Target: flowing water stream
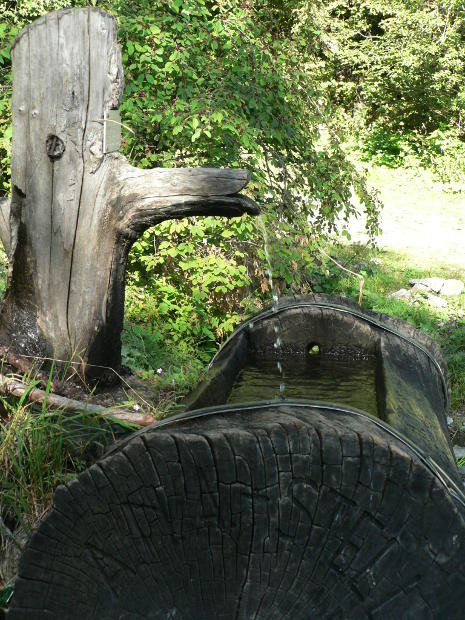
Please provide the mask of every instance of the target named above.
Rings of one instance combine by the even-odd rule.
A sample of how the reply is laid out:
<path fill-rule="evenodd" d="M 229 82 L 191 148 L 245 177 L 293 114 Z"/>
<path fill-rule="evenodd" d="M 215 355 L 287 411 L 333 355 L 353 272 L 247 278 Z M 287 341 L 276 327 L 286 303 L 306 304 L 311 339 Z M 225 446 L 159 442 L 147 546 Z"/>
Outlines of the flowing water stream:
<path fill-rule="evenodd" d="M 264 249 L 267 266 L 266 272 L 270 289 L 272 296 L 272 308 L 274 312 L 277 312 L 279 304 L 279 298 L 274 288 L 269 248 L 269 240 L 265 222 L 261 214 L 258 217 L 263 235 Z M 281 360 L 276 360 L 276 367 L 281 378 L 279 385 L 279 391 L 284 399 L 285 385 Z M 281 341 L 279 331 L 279 322 L 276 322 L 274 326 L 275 338 L 274 347 L 277 351 L 281 345 Z"/>

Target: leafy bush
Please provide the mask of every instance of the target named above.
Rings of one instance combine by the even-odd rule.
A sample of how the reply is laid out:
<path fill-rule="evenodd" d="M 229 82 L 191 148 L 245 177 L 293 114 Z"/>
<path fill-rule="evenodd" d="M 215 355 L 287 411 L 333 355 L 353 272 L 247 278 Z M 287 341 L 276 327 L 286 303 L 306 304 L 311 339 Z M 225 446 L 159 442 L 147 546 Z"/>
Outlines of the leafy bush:
<path fill-rule="evenodd" d="M 325 63 L 332 68 L 328 85 L 330 99 L 336 104 L 338 121 L 358 136 L 366 154 L 372 152 L 377 162 L 389 165 L 403 165 L 407 160 L 410 164 L 432 166 L 444 180 L 454 177 L 454 163 L 460 167 L 462 177 L 465 134 L 463 114 L 465 99 L 465 63 L 463 53 L 465 38 L 465 23 L 463 15 L 463 4 L 457 0 L 439 0 L 435 2 L 422 2 L 418 0 L 359 0 L 349 3 L 344 0 L 336 0 L 326 4 L 320 19 L 326 26 L 324 55 Z"/>
<path fill-rule="evenodd" d="M 280 291 L 308 292 L 317 238 L 336 228 L 342 212 L 347 218 L 352 211 L 350 190 L 354 188 L 369 211 L 370 231 L 376 232 L 379 205 L 341 149 L 337 137 L 330 133 L 323 142 L 320 133 L 326 114 L 320 82 L 322 69 L 313 50 L 307 44 L 308 28 L 300 30 L 297 12 L 287 19 L 287 12 L 296 2 L 263 2 L 252 5 L 226 0 L 208 3 L 201 0 L 157 3 L 157 10 L 147 11 L 146 1 L 117 6 L 127 79 L 126 97 L 122 107 L 124 121 L 135 133 L 127 133 L 125 150 L 138 166 L 247 166 L 253 174 L 249 189 L 266 215 L 275 283 Z M 133 320 L 144 318 L 168 330 L 176 341 L 187 340 L 208 350 L 231 332 L 249 308 L 260 307 L 269 291 L 261 229 L 246 218 L 234 222 L 209 218 L 163 224 L 135 243 L 129 262 L 128 316 Z M 141 285 L 151 288 L 148 295 L 141 290 Z"/>
<path fill-rule="evenodd" d="M 202 375 L 204 368 L 196 351 L 183 342 L 174 342 L 167 340 L 165 335 L 158 331 L 149 329 L 144 326 L 128 324 L 122 334 L 122 353 L 123 363 L 138 370 L 143 378 L 150 378 L 155 381 L 160 403 L 164 400 L 168 401 L 165 405 L 172 405 L 194 385 L 198 383 Z"/>

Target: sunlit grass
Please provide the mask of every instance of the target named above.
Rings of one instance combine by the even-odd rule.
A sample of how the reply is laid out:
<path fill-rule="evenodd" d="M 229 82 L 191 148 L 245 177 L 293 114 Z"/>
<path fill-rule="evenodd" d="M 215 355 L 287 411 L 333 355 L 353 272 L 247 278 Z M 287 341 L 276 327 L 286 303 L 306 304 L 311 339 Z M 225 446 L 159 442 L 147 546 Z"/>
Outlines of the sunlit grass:
<path fill-rule="evenodd" d="M 375 250 L 358 244 L 344 245 L 335 244 L 329 247 L 332 254 L 344 266 L 364 276 L 363 296 L 363 307 L 379 312 L 391 315 L 408 322 L 429 334 L 441 347 L 445 355 L 449 370 L 452 391 L 451 398 L 451 416 L 459 416 L 461 423 L 465 423 L 465 294 L 447 298 L 447 306 L 443 308 L 431 306 L 426 297 L 419 296 L 414 300 L 392 298 L 391 294 L 403 288 L 410 289 L 409 280 L 435 276 L 446 278 L 463 278 L 463 274 L 456 268 L 429 264 L 424 268 L 412 267 L 408 258 L 404 254 L 383 250 Z M 359 296 L 359 280 L 347 274 L 328 261 L 325 265 L 326 273 L 320 288 L 326 292 L 345 295 L 357 300 Z"/>
<path fill-rule="evenodd" d="M 11 575 L 5 566 L 15 564 L 11 558 L 19 553 L 24 543 L 50 508 L 54 491 L 58 485 L 69 481 L 104 453 L 105 447 L 113 443 L 117 435 L 125 432 L 119 427 L 114 427 L 110 421 L 84 413 L 73 414 L 68 412 L 48 410 L 46 405 L 39 407 L 27 402 L 27 392 L 19 399 L 0 397 L 0 585 L 7 585 Z M 36 384 L 32 380 L 31 389 Z"/>

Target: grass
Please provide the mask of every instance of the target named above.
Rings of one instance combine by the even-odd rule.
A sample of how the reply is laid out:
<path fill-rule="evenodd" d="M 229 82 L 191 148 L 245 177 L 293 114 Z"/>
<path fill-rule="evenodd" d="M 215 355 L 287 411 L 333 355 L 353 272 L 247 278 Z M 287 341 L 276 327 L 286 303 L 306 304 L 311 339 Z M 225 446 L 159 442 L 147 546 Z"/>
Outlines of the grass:
<path fill-rule="evenodd" d="M 453 441 L 465 446 L 465 295 L 447 299 L 447 307 L 435 308 L 423 297 L 419 296 L 414 302 L 391 297 L 392 293 L 402 288 L 409 289 L 409 280 L 415 278 L 435 277 L 454 278 L 465 281 L 465 218 L 463 194 L 435 180 L 431 172 L 416 168 L 393 169 L 365 164 L 370 184 L 378 190 L 384 206 L 381 219 L 382 232 L 378 239 L 379 250 L 370 250 L 365 247 L 366 238 L 363 219 L 351 220 L 348 226 L 353 242 L 347 245 L 334 244 L 329 250 L 344 266 L 364 275 L 363 306 L 406 320 L 429 334 L 441 347 L 447 360 L 452 391 L 450 416 L 455 420 L 450 428 Z M 322 290 L 349 295 L 356 300 L 359 291 L 358 280 L 348 276 L 325 261 L 325 276 L 319 285 Z"/>
<path fill-rule="evenodd" d="M 57 486 L 73 478 L 103 453 L 105 447 L 114 442 L 118 431 L 107 421 L 85 414 L 71 414 L 60 411 L 48 411 L 45 406 L 40 408 L 27 402 L 26 395 L 19 400 L 0 398 L 0 495 L 0 595 L 2 597 L 2 583 L 9 587 L 17 557 L 24 543 L 50 507 L 53 494 Z"/>
<path fill-rule="evenodd" d="M 465 422 L 465 295 L 447 299 L 447 307 L 440 309 L 432 306 L 421 296 L 414 304 L 404 300 L 393 299 L 389 294 L 402 288 L 409 289 L 409 279 L 433 276 L 465 280 L 465 226 L 464 193 L 454 190 L 454 184 L 444 184 L 435 179 L 432 172 L 418 167 L 393 169 L 357 162 L 366 168 L 370 185 L 378 191 L 384 206 L 381 218 L 382 232 L 378 239 L 379 250 L 369 250 L 363 246 L 367 239 L 363 231 L 364 219 L 350 221 L 348 226 L 354 243 L 347 246 L 335 245 L 331 251 L 354 270 L 361 272 L 365 279 L 363 305 L 408 321 L 434 338 L 442 348 L 448 364 L 452 389 L 451 414 L 457 420 L 456 431 L 460 431 Z M 358 293 L 358 283 L 333 270 L 325 286 L 353 297 Z M 465 443 L 465 431 L 462 437 L 455 436 Z"/>
<path fill-rule="evenodd" d="M 381 234 L 378 240 L 379 246 L 387 248 L 404 257 L 409 268 L 416 267 L 419 271 L 442 269 L 446 271 L 452 268 L 464 276 L 465 264 L 465 223 L 464 194 L 452 191 L 446 186 L 434 179 L 431 172 L 420 169 L 391 169 L 384 167 L 376 167 L 365 164 L 370 185 L 377 189 L 384 206 L 381 218 Z M 364 219 L 351 220 L 350 227 L 354 240 L 364 242 L 367 238 L 363 231 L 364 227 Z"/>
<path fill-rule="evenodd" d="M 455 268 L 433 267 L 429 266 L 423 269 L 411 266 L 407 256 L 391 251 L 383 250 L 372 250 L 359 244 L 331 246 L 331 254 L 344 266 L 364 276 L 363 297 L 363 307 L 391 315 L 406 321 L 429 334 L 441 347 L 446 357 L 449 369 L 452 389 L 451 406 L 451 415 L 461 415 L 465 423 L 465 379 L 465 294 L 448 299 L 446 308 L 437 308 L 430 305 L 426 297 L 419 296 L 415 301 L 393 298 L 390 294 L 403 288 L 410 289 L 409 280 L 435 276 L 447 278 L 456 278 L 461 275 Z M 326 262 L 326 274 L 324 284 L 319 286 L 320 290 L 331 293 L 346 295 L 358 301 L 359 293 L 359 280 L 343 272 L 330 263 Z"/>
<path fill-rule="evenodd" d="M 146 325 L 127 324 L 122 334 L 122 362 L 143 379 L 151 381 L 153 385 L 161 394 L 165 394 L 168 403 L 174 404 L 190 389 L 199 381 L 203 374 L 205 365 L 199 358 L 194 349 L 182 342 L 171 343 L 160 333 Z"/>
<path fill-rule="evenodd" d="M 19 555 L 24 544 L 51 506 L 53 494 L 57 486 L 70 480 L 102 456 L 106 448 L 130 431 L 107 420 L 83 413 L 73 414 L 51 410 L 28 403 L 26 394 L 20 399 L 0 397 L 0 601 L 7 597 Z M 160 419 L 172 411 L 179 400 L 202 376 L 204 365 L 188 347 L 169 344 L 161 335 L 142 325 L 127 325 L 123 334 L 123 362 L 128 365 L 146 387 L 150 400 L 156 402 L 155 412 Z M 23 377 L 33 389 L 35 385 L 34 377 Z"/>

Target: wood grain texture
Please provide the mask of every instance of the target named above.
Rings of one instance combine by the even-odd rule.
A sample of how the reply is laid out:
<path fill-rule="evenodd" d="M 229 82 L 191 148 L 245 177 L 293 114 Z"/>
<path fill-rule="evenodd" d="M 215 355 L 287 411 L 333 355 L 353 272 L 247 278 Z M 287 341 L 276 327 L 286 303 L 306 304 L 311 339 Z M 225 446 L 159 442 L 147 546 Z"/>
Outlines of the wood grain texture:
<path fill-rule="evenodd" d="M 321 357 L 337 364 L 339 360 L 351 361 L 355 366 L 358 359 L 374 358 L 377 414 L 380 421 L 395 432 L 402 434 L 426 456 L 431 459 L 460 487 L 461 479 L 451 445 L 447 424 L 450 399 L 450 387 L 447 368 L 442 352 L 429 336 L 403 321 L 381 314 L 362 309 L 354 302 L 346 298 L 316 294 L 305 296 L 281 297 L 277 307 L 267 309 L 239 328 L 217 354 L 210 366 L 209 376 L 193 393 L 187 403 L 188 409 L 222 405 L 227 401 L 237 374 L 249 359 L 281 359 L 287 373 L 292 373 L 292 359 L 306 357 L 312 344 L 318 344 Z M 275 347 L 277 328 L 280 345 Z M 310 388 L 306 399 L 313 400 Z"/>
<path fill-rule="evenodd" d="M 10 227 L 9 222 L 10 214 L 11 202 L 9 197 L 0 197 L 0 240 L 2 244 L 6 254 L 9 255 L 10 251 Z"/>
<path fill-rule="evenodd" d="M 89 374 L 101 375 L 105 370 L 90 365 L 117 367 L 120 363 L 120 335 L 123 319 L 125 268 L 128 253 L 133 242 L 145 229 L 165 219 L 204 214 L 234 216 L 258 212 L 254 202 L 237 193 L 248 184 L 249 174 L 246 170 L 205 169 L 139 170 L 129 165 L 121 154 L 103 154 L 103 118 L 107 112 L 118 108 L 122 98 L 124 81 L 120 50 L 116 38 L 116 20 L 106 12 L 92 7 L 50 13 L 27 27 L 17 38 L 12 50 L 13 76 L 13 101 L 12 194 L 9 237 L 11 269 L 6 298 L 0 319 L 3 341 L 14 343 L 19 352 L 65 359 L 82 359 L 87 365 Z M 54 154 L 50 149 L 58 144 Z"/>
<path fill-rule="evenodd" d="M 344 413 L 281 405 L 267 408 L 231 411 L 197 419 L 184 419 L 160 428 L 153 426 L 121 446 L 55 494 L 55 506 L 28 545 L 22 557 L 8 619 L 55 619 L 174 618 L 194 620 L 282 620 L 335 619 L 462 618 L 465 583 L 462 567 L 465 548 L 465 526 L 463 510 L 437 476 L 412 451 L 366 419 L 361 420 Z"/>

